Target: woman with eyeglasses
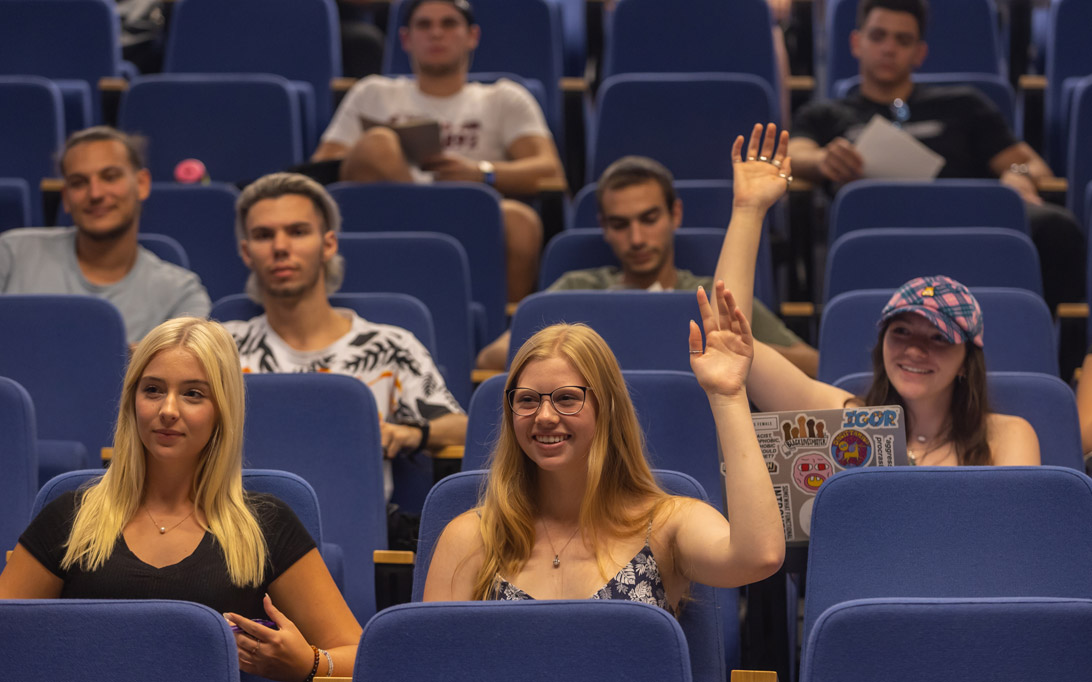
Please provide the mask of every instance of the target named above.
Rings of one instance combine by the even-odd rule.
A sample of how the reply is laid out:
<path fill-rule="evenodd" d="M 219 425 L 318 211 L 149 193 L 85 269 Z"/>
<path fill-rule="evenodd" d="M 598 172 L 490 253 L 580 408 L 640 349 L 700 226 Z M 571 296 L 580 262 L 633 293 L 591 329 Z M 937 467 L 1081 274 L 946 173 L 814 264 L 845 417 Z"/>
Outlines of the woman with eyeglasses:
<path fill-rule="evenodd" d="M 784 532 L 770 480 L 752 425 L 745 386 L 753 351 L 750 327 L 723 287 L 713 309 L 703 289 L 696 293 L 706 341 L 704 348 L 698 324 L 690 322 L 689 343 L 693 372 L 709 397 L 725 462 L 728 520 L 713 507 L 694 499 L 669 495 L 657 485 L 644 454 L 642 434 L 617 361 L 598 333 L 583 324 L 550 326 L 531 337 L 515 355 L 507 381 L 501 431 L 479 507 L 452 520 L 439 539 L 426 580 L 424 600 L 623 599 L 654 603 L 674 613 L 692 581 L 726 588 L 767 578 L 781 566 L 784 554 Z"/>

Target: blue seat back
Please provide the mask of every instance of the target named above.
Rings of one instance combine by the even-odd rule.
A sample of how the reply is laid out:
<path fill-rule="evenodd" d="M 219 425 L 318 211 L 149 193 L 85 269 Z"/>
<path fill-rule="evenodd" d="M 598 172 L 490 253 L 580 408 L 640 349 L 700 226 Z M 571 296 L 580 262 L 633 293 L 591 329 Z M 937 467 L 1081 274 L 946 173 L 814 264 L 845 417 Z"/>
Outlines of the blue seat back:
<path fill-rule="evenodd" d="M 188 255 L 180 243 L 170 236 L 145 232 L 139 232 L 138 241 L 140 245 L 162 260 L 186 269 L 190 269 L 190 263 Z"/>
<path fill-rule="evenodd" d="M 565 679 L 574 682 L 597 682 L 604 679 L 623 679 L 638 682 L 689 682 L 693 679 L 687 655 L 687 641 L 677 622 L 664 609 L 635 602 L 576 600 L 497 602 L 443 602 L 402 604 L 384 610 L 365 625 L 354 670 L 355 679 L 425 680 L 442 668 L 444 679 L 453 682 L 526 679 L 529 670 L 547 671 L 562 667 Z M 558 662 L 558 652 L 564 652 L 564 662 Z"/>
<path fill-rule="evenodd" d="M 1003 53 L 996 7 L 992 0 L 947 0 L 929 4 L 928 23 L 923 32 L 923 36 L 928 45 L 928 55 L 917 71 L 923 73 L 968 72 L 991 74 L 1007 77 L 1006 62 Z M 857 0 L 830 0 L 826 6 L 826 56 L 827 96 L 833 96 L 837 81 L 858 75 L 858 64 L 850 49 L 850 34 L 856 27 Z"/>
<path fill-rule="evenodd" d="M 170 600 L 59 599 L 0 601 L 0 655 L 5 661 L 5 675 L 30 682 L 69 680 L 139 682 L 147 679 L 149 669 L 154 669 L 155 678 L 161 682 L 184 682 L 197 679 L 209 682 L 231 682 L 239 680 L 238 648 L 231 630 L 223 615 L 202 604 Z M 131 665 L 118 665 L 124 659 Z"/>
<path fill-rule="evenodd" d="M 724 74 L 691 73 L 687 74 L 620 74 L 606 79 L 599 90 L 594 125 L 588 136 L 588 177 L 599 177 L 608 165 L 624 155 L 635 154 L 648 156 L 664 164 L 679 179 L 728 179 L 732 178 L 731 149 L 737 136 L 750 134 L 755 122 L 775 120 L 778 107 L 772 88 L 763 78 L 749 74 Z"/>
<path fill-rule="evenodd" d="M 171 16 L 164 58 L 164 73 L 273 73 L 293 81 L 307 82 L 313 92 L 317 124 L 324 128 L 332 112 L 331 79 L 341 76 L 342 58 L 337 6 L 333 0 L 186 0 L 175 8 Z"/>
<path fill-rule="evenodd" d="M 212 300 L 243 291 L 249 271 L 240 258 L 234 226 L 235 211 L 234 206 L 239 192 L 232 185 L 222 182 L 214 182 L 207 185 L 185 185 L 172 182 L 154 182 L 149 197 L 142 203 L 141 216 L 142 229 L 174 238 L 183 246 L 191 261 L 191 269 L 199 275 Z"/>
<path fill-rule="evenodd" d="M 120 312 L 108 301 L 91 296 L 63 295 L 0 295 L 0 374 L 19 382 L 33 398 L 37 420 L 39 438 L 78 441 L 86 447 L 88 459 L 83 466 L 99 465 L 101 448 L 112 445 L 122 381 L 127 361 L 126 332 Z"/>
<path fill-rule="evenodd" d="M 387 548 L 387 533 L 378 416 L 375 399 L 367 386 L 351 376 L 310 372 L 306 374 L 249 374 L 245 376 L 248 400 L 244 442 L 244 460 L 247 466 L 290 471 L 304 478 L 316 491 L 322 510 L 322 530 L 325 541 L 339 545 L 344 553 L 344 597 L 358 619 L 366 620 L 375 610 L 373 550 Z"/>
<path fill-rule="evenodd" d="M 187 158 L 196 158 L 203 162 L 212 181 L 249 182 L 261 176 L 303 162 L 303 148 L 299 106 L 287 79 L 269 74 L 161 74 L 135 78 L 122 98 L 118 116 L 118 127 L 128 132 L 139 133 L 149 138 L 147 165 L 153 177 L 172 178 L 176 164 Z"/>
<path fill-rule="evenodd" d="M 958 179 L 921 182 L 911 181 L 897 182 L 865 179 L 844 185 L 835 197 L 830 210 L 828 241 L 831 245 L 839 237 L 856 229 L 899 227 L 1001 227 L 1013 229 L 1030 235 L 1026 210 L 1022 199 L 1012 188 L 991 180 Z"/>
<path fill-rule="evenodd" d="M 37 428 L 33 402 L 25 389 L 16 381 L 0 376 L 0 433 L 5 434 L 0 441 L 0 467 L 4 471 L 0 486 L 0 547 L 13 549 L 29 517 L 38 481 Z"/>
<path fill-rule="evenodd" d="M 23 179 L 27 184 L 30 218 L 33 225 L 43 225 L 42 202 L 39 186 L 42 179 L 56 176 L 54 157 L 64 146 L 64 117 L 61 92 L 53 82 L 39 76 L 0 76 L 0 100 L 8 104 L 0 108 L 0 146 L 6 151 L 0 155 L 0 176 Z M 5 0 L 0 5 L 1 10 L 12 0 Z M 39 4 L 46 6 L 52 5 L 52 1 Z"/>
<path fill-rule="evenodd" d="M 345 233 L 340 236 L 339 249 L 347 262 L 342 292 L 400 292 L 416 297 L 429 309 L 434 322 L 438 341 L 436 359 L 443 368 L 449 389 L 462 405 L 467 405 L 471 391 L 470 376 L 472 354 L 469 267 L 465 250 L 453 237 L 437 233 L 401 232 L 397 233 Z"/>
<path fill-rule="evenodd" d="M 583 322 L 595 329 L 608 343 L 623 369 L 668 369 L 690 371 L 686 331 L 690 321 L 698 314 L 695 292 L 597 291 L 560 291 L 535 293 L 522 301 L 512 320 L 507 366 L 525 341 L 542 328 L 553 324 Z"/>
<path fill-rule="evenodd" d="M 419 300 L 406 294 L 384 292 L 380 293 L 336 293 L 329 297 L 330 303 L 335 307 L 349 308 L 369 321 L 397 326 L 409 331 L 434 355 L 436 347 L 436 338 L 431 316 L 427 307 Z M 246 294 L 235 294 L 214 302 L 209 318 L 221 321 L 236 320 L 248 320 L 264 313 L 264 308 L 250 299 Z"/>
<path fill-rule="evenodd" d="M 1092 478 L 1067 468 L 1044 466 L 1036 467 L 871 467 L 839 473 L 824 483 L 815 497 L 811 525 L 803 634 L 806 642 L 819 615 L 835 604 L 853 599 L 880 597 L 1092 597 L 1092 575 L 1082 569 L 1092 561 L 1092 543 L 1085 520 L 1092 514 Z"/>
<path fill-rule="evenodd" d="M 422 511 L 420 537 L 414 573 L 413 601 L 419 601 L 423 595 L 424 585 L 435 544 L 446 525 L 458 515 L 477 506 L 488 472 L 484 471 L 466 471 L 446 477 L 437 483 L 427 497 Z M 691 587 L 690 600 L 683 605 L 679 623 L 686 634 L 690 652 L 690 665 L 694 672 L 694 680 L 723 680 L 725 676 L 724 643 L 722 633 L 720 591 L 734 594 L 735 590 L 718 590 L 695 583 Z M 675 471 L 655 470 L 655 474 L 660 485 L 668 492 L 704 500 L 708 499 L 700 484 L 690 476 Z"/>
<path fill-rule="evenodd" d="M 1038 254 L 1028 235 L 1006 228 L 880 228 L 856 230 L 837 239 L 828 253 L 824 301 L 846 291 L 869 288 L 895 288 L 915 277 L 925 274 L 945 274 L 970 287 L 1012 287 L 1026 289 L 1041 296 L 1043 291 Z"/>
<path fill-rule="evenodd" d="M 1067 162 L 1065 176 L 1070 184 L 1067 193 L 1067 206 L 1076 216 L 1079 224 L 1087 237 L 1088 233 L 1086 222 L 1092 215 L 1085 205 L 1086 188 L 1092 183 L 1092 161 L 1088 157 L 1086 150 L 1092 148 L 1092 75 L 1079 80 L 1074 88 L 1070 111 L 1071 113 L 1068 131 Z"/>
<path fill-rule="evenodd" d="M 1049 310 L 1041 297 L 1026 290 L 1000 287 L 972 287 L 972 292 L 981 306 L 985 330 L 983 350 L 988 371 L 1022 371 L 1037 372 L 1058 376 L 1059 371 L 1053 321 Z M 883 308 L 894 292 L 894 288 L 853 290 L 836 295 L 824 306 L 819 333 L 819 380 L 830 382 L 850 373 L 872 371 L 870 352 L 878 341 L 878 324 Z"/>
<path fill-rule="evenodd" d="M 1020 682 L 1030 679 L 1048 679 L 1060 682 L 1077 682 L 1086 679 L 1092 658 L 1086 643 L 1092 635 L 1092 600 L 1081 599 L 1012 598 L 982 599 L 910 599 L 888 598 L 853 600 L 832 606 L 817 620 L 802 663 L 801 680 L 807 682 L 822 680 L 884 680 L 890 682 L 939 682 L 952 679 L 954 671 L 965 679 L 986 679 L 996 682 Z M 975 633 L 972 637 L 950 636 L 954 633 Z"/>
<path fill-rule="evenodd" d="M 1066 148 L 1070 109 L 1069 105 L 1079 80 L 1092 73 L 1092 48 L 1087 39 L 1087 27 L 1092 24 L 1092 5 L 1082 0 L 1053 0 L 1050 5 L 1050 36 L 1046 42 L 1045 71 L 1047 86 L 1044 98 L 1044 138 L 1045 156 L 1056 174 L 1066 173 L 1067 155 Z"/>
<path fill-rule="evenodd" d="M 10 229 L 31 226 L 31 214 L 30 189 L 29 184 L 24 178 L 0 178 L 0 232 Z"/>
<path fill-rule="evenodd" d="M 776 92 L 780 86 L 771 32 L 755 28 L 772 25 L 770 11 L 764 0 L 691 0 L 666 7 L 658 0 L 624 0 L 607 18 L 604 41 L 603 77 L 625 73 L 682 72 L 715 72 L 752 74 L 764 80 Z M 780 116 L 769 119 L 756 119 L 778 121 Z"/>
<path fill-rule="evenodd" d="M 247 491 L 271 494 L 287 504 L 293 511 L 317 545 L 321 546 L 323 538 L 318 498 L 313 488 L 301 477 L 285 471 L 261 469 L 244 469 L 242 474 L 243 486 Z M 56 476 L 45 483 L 34 496 L 29 518 L 34 519 L 43 508 L 63 493 L 75 490 L 103 475 L 102 469 L 88 469 L 69 472 Z"/>
<path fill-rule="evenodd" d="M 378 231 L 431 231 L 450 235 L 460 242 L 467 254 L 471 275 L 471 300 L 484 304 L 486 310 L 488 339 L 497 338 L 506 328 L 507 277 L 504 227 L 500 206 L 501 196 L 494 190 L 479 183 L 459 183 L 430 185 L 391 183 L 372 184 L 338 183 L 330 187 L 330 192 L 340 207 L 345 231 L 373 232 Z"/>

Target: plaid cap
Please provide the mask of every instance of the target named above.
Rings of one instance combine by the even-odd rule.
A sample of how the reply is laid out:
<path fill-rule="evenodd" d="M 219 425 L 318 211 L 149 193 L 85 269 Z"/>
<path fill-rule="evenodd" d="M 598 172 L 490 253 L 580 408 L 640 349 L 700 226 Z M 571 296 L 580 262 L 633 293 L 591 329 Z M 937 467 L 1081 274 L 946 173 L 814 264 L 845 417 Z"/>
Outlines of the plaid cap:
<path fill-rule="evenodd" d="M 952 343 L 972 342 L 979 347 L 983 347 L 983 323 L 981 310 L 978 303 L 967 287 L 947 276 L 939 275 L 913 279 L 901 286 L 893 295 L 881 312 L 880 325 L 897 315 L 908 312 L 919 314 L 931 322 Z"/>

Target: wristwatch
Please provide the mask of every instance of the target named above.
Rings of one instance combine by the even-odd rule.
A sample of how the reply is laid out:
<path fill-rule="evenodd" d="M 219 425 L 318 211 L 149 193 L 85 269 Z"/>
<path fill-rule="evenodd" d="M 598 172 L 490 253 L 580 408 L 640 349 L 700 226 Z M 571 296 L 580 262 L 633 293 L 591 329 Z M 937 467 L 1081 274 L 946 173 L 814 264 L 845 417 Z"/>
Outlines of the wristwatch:
<path fill-rule="evenodd" d="M 483 176 L 482 182 L 490 186 L 494 186 L 496 179 L 495 167 L 493 163 L 483 160 L 478 163 L 478 167 Z"/>

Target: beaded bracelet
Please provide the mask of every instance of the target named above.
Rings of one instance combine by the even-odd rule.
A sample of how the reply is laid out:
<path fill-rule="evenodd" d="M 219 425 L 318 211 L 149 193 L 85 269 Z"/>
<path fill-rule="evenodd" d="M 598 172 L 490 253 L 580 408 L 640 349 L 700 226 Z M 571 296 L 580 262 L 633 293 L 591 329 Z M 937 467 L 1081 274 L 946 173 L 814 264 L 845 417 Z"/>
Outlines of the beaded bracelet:
<path fill-rule="evenodd" d="M 313 667 L 309 675 L 305 678 L 303 682 L 313 682 L 318 668 L 320 656 L 318 647 L 312 644 L 311 647 L 313 651 L 314 655 Z"/>
<path fill-rule="evenodd" d="M 328 666 L 327 668 L 326 677 L 332 677 L 333 675 L 334 666 L 331 654 L 327 650 L 319 649 L 319 652 L 326 658 Z"/>

